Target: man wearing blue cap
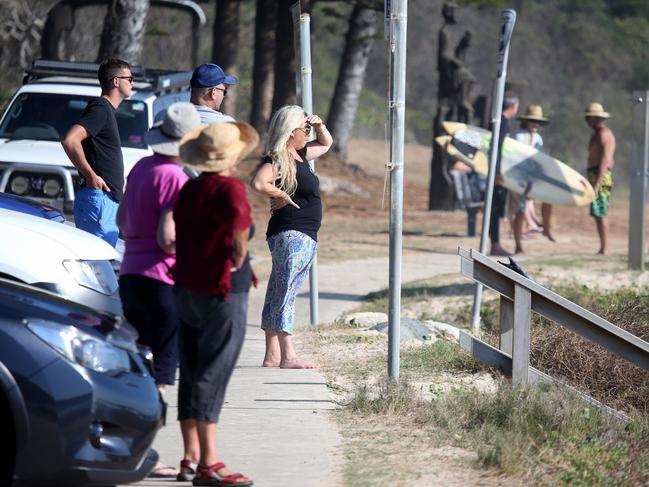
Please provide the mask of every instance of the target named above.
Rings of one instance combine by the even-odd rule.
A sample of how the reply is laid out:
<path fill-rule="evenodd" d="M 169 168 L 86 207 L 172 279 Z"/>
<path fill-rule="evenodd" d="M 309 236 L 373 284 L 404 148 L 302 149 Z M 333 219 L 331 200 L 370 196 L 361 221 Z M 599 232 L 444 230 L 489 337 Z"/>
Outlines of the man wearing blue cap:
<path fill-rule="evenodd" d="M 230 76 L 226 76 L 222 68 L 215 64 L 202 64 L 194 70 L 190 83 L 191 87 L 191 101 L 195 106 L 200 116 L 201 123 L 205 124 L 236 121 L 231 116 L 225 115 L 219 111 L 222 102 L 227 94 L 228 86 L 238 83 L 237 78 Z"/>

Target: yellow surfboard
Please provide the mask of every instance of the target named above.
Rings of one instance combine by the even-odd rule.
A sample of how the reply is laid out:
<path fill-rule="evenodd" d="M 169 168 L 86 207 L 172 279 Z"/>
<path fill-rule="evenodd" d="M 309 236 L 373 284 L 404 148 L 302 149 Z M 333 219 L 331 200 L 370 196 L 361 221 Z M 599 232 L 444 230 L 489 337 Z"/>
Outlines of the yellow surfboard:
<path fill-rule="evenodd" d="M 504 139 L 501 163 L 501 172 L 503 176 L 503 185 L 517 194 L 523 194 L 532 199 L 554 204 L 574 206 L 582 206 L 591 202 L 595 195 L 592 187 L 585 177 L 559 160 L 532 147 L 508 137 Z M 448 156 L 471 166 L 478 173 L 486 176 L 488 172 L 488 156 L 491 140 L 491 132 L 481 128 L 454 122 L 446 122 L 442 125 L 449 135 L 440 137 L 435 140 L 444 150 Z"/>
<path fill-rule="evenodd" d="M 441 147 L 450 158 L 462 162 L 478 173 L 484 175 L 488 174 L 488 156 L 483 152 L 477 151 L 473 154 L 465 154 L 453 145 L 453 137 L 449 135 L 440 136 L 435 139 L 436 143 Z"/>

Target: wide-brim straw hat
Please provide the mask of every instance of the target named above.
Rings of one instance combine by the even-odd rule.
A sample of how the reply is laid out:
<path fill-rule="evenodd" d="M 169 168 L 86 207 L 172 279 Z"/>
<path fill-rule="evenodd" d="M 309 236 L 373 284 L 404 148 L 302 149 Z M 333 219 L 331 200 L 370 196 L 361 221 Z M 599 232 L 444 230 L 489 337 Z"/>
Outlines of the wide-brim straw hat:
<path fill-rule="evenodd" d="M 596 102 L 594 102 L 589 104 L 585 112 L 585 116 L 589 117 L 593 117 L 605 119 L 610 118 L 610 114 L 603 109 L 603 104 Z"/>
<path fill-rule="evenodd" d="M 156 153 L 167 156 L 179 156 L 179 147 L 181 138 L 192 129 L 201 125 L 200 121 L 200 117 L 194 105 L 188 102 L 176 102 L 169 106 L 165 112 L 163 120 L 155 124 L 144 136 L 144 140 L 151 148 Z"/>
<path fill-rule="evenodd" d="M 529 105 L 526 110 L 525 114 L 519 117 L 518 116 L 519 120 L 525 120 L 534 122 L 545 125 L 549 123 L 548 119 L 544 117 L 542 107 L 539 105 Z"/>
<path fill-rule="evenodd" d="M 203 172 L 220 172 L 234 166 L 255 149 L 259 142 L 259 135 L 251 125 L 243 122 L 221 122 L 195 128 L 188 132 L 180 141 L 180 158 L 189 166 Z"/>

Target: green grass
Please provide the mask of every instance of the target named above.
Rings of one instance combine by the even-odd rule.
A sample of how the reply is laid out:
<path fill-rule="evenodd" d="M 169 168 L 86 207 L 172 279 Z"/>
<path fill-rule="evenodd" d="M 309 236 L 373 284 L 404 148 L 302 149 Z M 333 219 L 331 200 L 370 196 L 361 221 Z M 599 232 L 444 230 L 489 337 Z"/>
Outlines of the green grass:
<path fill-rule="evenodd" d="M 431 344 L 405 350 L 401 354 L 401 370 L 404 375 L 416 374 L 424 376 L 432 371 L 447 372 L 453 371 L 473 373 L 483 370 L 488 370 L 485 366 L 473 359 L 471 355 L 463 351 L 454 343 L 448 342 L 444 340 L 438 340 Z"/>
<path fill-rule="evenodd" d="M 479 466 L 497 470 L 510 476 L 525 476 L 543 484 L 561 485 L 639 485 L 649 477 L 649 464 L 643 455 L 648 444 L 649 428 L 645 421 L 637 420 L 625 424 L 583 403 L 580 398 L 558 388 L 538 389 L 513 389 L 503 382 L 494 394 L 486 394 L 471 388 L 461 388 L 439 393 L 431 402 L 419 399 L 414 388 L 408 385 L 385 382 L 374 387 L 360 386 L 348 407 L 351 412 L 378 420 L 388 417 L 391 422 L 397 421 L 401 426 L 433 431 L 439 441 L 476 451 Z"/>

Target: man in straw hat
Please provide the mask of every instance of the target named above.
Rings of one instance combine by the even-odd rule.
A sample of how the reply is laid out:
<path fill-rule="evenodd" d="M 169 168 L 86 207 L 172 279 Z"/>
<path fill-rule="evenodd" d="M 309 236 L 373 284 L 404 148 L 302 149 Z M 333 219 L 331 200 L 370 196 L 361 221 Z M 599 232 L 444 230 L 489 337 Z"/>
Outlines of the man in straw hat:
<path fill-rule="evenodd" d="M 129 174 L 127 188 L 117 214 L 117 221 L 125 239 L 125 251 L 120 270 L 120 295 L 125 316 L 138 331 L 140 344 L 150 347 L 153 353 L 155 369 L 153 374 L 160 393 L 164 393 L 165 385 L 174 385 L 178 360 L 177 334 L 179 325 L 173 292 L 174 280 L 170 273 L 175 264 L 175 233 L 172 211 L 181 188 L 188 180 L 182 169 L 182 162 L 179 156 L 179 141 L 191 129 L 200 125 L 200 118 L 192 103 L 178 102 L 169 106 L 164 113 L 164 120 L 154 125 L 145 135 L 145 141 L 155 153 L 138 161 Z M 149 476 L 154 477 L 177 477 L 178 470 L 158 462 Z"/>
<path fill-rule="evenodd" d="M 589 104 L 585 112 L 586 123 L 593 129 L 593 134 L 590 140 L 588 150 L 587 177 L 595 192 L 595 197 L 591 204 L 590 213 L 595 219 L 600 242 L 600 248 L 597 254 L 607 255 L 609 251 L 608 246 L 608 216 L 609 201 L 613 184 L 611 171 L 614 165 L 614 155 L 616 142 L 614 134 L 604 123 L 606 119 L 610 118 L 610 114 L 605 112 L 601 103 L 594 102 Z"/>
<path fill-rule="evenodd" d="M 522 243 L 523 233 L 523 227 L 526 222 L 529 231 L 538 231 L 538 226 L 535 215 L 534 208 L 534 202 L 527 199 L 526 194 L 518 195 L 512 193 L 510 197 L 512 217 L 512 226 L 516 247 L 515 254 L 523 253 Z M 526 110 L 525 114 L 519 117 L 520 122 L 520 129 L 513 134 L 513 138 L 540 151 L 543 151 L 543 140 L 539 132 L 539 126 L 548 124 L 548 119 L 544 117 L 541 105 L 529 105 Z M 554 240 L 550 233 L 550 223 L 551 205 L 543 203 L 542 210 L 544 221 L 544 233 L 552 242 Z M 527 190 L 532 189 L 529 184 Z"/>
<path fill-rule="evenodd" d="M 185 445 L 183 467 L 198 461 L 192 485 L 223 486 L 227 485 L 246 486 L 253 485 L 250 479 L 227 469 L 217 456 L 215 442 L 217 423 L 224 401 L 226 389 L 244 341 L 245 325 L 237 316 L 236 306 L 229 300 L 231 288 L 230 273 L 242 266 L 247 250 L 248 232 L 252 222 L 245 185 L 232 176 L 235 165 L 252 151 L 259 142 L 259 135 L 250 125 L 240 122 L 225 122 L 199 127 L 186 134 L 181 141 L 180 156 L 187 165 L 202 172 L 199 177 L 188 182 L 181 190 L 174 211 L 176 227 L 176 301 L 181 324 L 179 336 L 180 350 L 180 379 L 178 397 L 178 416 Z"/>

